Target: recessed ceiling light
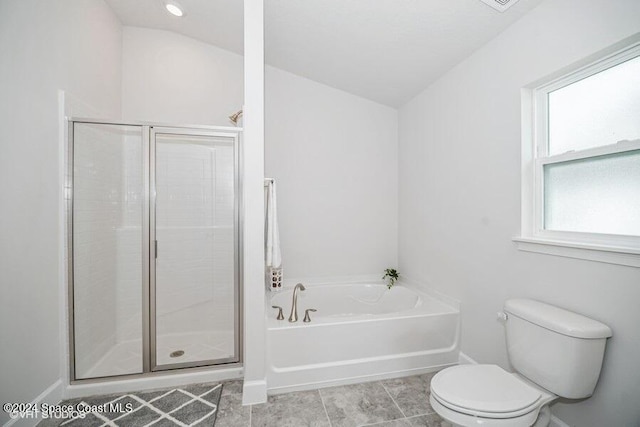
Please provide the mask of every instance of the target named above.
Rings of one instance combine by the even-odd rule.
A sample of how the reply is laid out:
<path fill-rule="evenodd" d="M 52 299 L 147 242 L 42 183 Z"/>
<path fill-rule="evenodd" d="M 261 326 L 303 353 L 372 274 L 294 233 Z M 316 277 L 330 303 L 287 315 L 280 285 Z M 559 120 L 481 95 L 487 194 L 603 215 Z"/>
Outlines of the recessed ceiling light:
<path fill-rule="evenodd" d="M 177 3 L 173 2 L 166 2 L 165 5 L 166 10 L 173 15 L 179 17 L 183 17 L 184 13 L 182 9 Z"/>

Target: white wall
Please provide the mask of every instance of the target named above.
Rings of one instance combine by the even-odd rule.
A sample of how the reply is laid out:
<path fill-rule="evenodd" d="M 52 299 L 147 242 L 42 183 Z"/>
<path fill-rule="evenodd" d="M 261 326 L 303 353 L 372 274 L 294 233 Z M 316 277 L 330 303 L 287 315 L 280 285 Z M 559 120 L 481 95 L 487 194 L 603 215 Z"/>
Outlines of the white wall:
<path fill-rule="evenodd" d="M 457 66 L 401 109 L 400 122 L 399 186 L 400 190 L 399 243 L 400 273 L 427 283 L 437 290 L 462 300 L 462 351 L 478 361 L 497 363 L 507 368 L 503 329 L 495 314 L 508 297 L 532 297 L 579 312 L 608 324 L 614 331 L 614 337 L 609 341 L 600 382 L 593 398 L 580 402 L 555 404 L 553 412 L 572 426 L 633 426 L 640 420 L 640 372 L 636 366 L 640 356 L 639 324 L 640 270 L 633 268 L 517 251 L 511 238 L 519 234 L 520 220 L 520 88 L 639 31 L 640 2 L 633 0 L 548 0 Z"/>
<path fill-rule="evenodd" d="M 123 40 L 122 114 L 124 119 L 137 121 L 141 120 L 181 124 L 200 124 L 230 126 L 228 116 L 242 108 L 243 100 L 243 60 L 241 56 L 173 32 L 133 27 L 124 27 Z"/>
<path fill-rule="evenodd" d="M 382 275 L 382 269 L 396 266 L 397 238 L 397 110 L 268 66 L 266 73 L 266 133 L 265 174 L 277 181 L 278 210 L 285 282 L 293 279 L 318 278 L 363 275 Z"/>
<path fill-rule="evenodd" d="M 397 233 L 397 110 L 390 108 L 268 66 L 265 77 L 265 174 L 277 179 L 279 217 L 285 279 L 310 278 L 381 274 L 382 270 L 396 265 Z M 242 101 L 242 57 L 207 44 L 170 32 L 125 26 L 123 57 L 123 114 L 126 119 L 207 124 L 230 125 L 227 116 L 237 110 Z"/>
<path fill-rule="evenodd" d="M 0 270 L 2 297 L 0 312 L 0 365 L 0 400 L 4 402 L 29 402 L 61 378 L 62 349 L 60 343 L 59 257 L 61 249 L 59 245 L 59 155 L 58 88 L 102 115 L 116 117 L 120 115 L 121 26 L 112 11 L 101 1 L 72 0 L 61 2 L 26 0 L 7 0 L 0 2 L 0 58 L 0 82 L 2 94 L 0 98 L 0 201 Z M 0 423 L 7 419 L 6 413 L 0 412 Z"/>

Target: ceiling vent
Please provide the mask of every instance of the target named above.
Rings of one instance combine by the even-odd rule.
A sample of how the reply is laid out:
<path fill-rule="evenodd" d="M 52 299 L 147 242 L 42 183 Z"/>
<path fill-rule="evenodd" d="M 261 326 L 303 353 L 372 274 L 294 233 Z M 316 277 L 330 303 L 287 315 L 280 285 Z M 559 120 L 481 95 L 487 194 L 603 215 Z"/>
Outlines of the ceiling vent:
<path fill-rule="evenodd" d="M 503 12 L 505 11 L 513 5 L 519 1 L 517 0 L 481 0 L 482 2 L 499 11 L 499 12 Z"/>

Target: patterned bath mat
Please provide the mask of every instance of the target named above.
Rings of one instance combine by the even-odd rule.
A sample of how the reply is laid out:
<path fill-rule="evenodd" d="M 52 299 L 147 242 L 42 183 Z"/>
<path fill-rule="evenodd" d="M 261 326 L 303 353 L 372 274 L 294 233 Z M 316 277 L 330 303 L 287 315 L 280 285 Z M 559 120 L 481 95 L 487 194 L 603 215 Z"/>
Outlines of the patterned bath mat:
<path fill-rule="evenodd" d="M 216 384 L 199 384 L 170 389 L 103 396 L 96 396 L 62 402 L 61 405 L 69 405 L 77 411 L 63 415 L 63 419 L 48 419 L 41 422 L 39 427 L 105 427 L 145 427 L 149 426 L 158 427 L 189 427 L 193 426 L 204 427 L 214 427 L 223 384 Z"/>

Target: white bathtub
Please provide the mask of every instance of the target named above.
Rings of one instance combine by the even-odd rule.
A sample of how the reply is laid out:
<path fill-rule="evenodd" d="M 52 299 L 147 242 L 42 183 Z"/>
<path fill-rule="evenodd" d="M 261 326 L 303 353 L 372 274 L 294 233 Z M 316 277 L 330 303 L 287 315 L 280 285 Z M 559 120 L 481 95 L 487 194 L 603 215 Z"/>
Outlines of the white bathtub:
<path fill-rule="evenodd" d="M 458 357 L 459 315 L 458 310 L 432 297 L 398 284 L 390 290 L 383 284 L 308 285 L 305 291 L 298 291 L 298 322 L 292 324 L 287 320 L 291 309 L 292 289 L 273 293 L 268 304 L 268 329 L 267 333 L 268 363 L 267 384 L 271 392 L 281 392 L 361 381 L 428 372 L 439 367 L 457 363 Z M 315 308 L 317 312 L 311 314 L 312 323 L 303 323 L 304 309 Z M 271 305 L 284 307 L 285 320 L 276 320 L 277 311 Z"/>

